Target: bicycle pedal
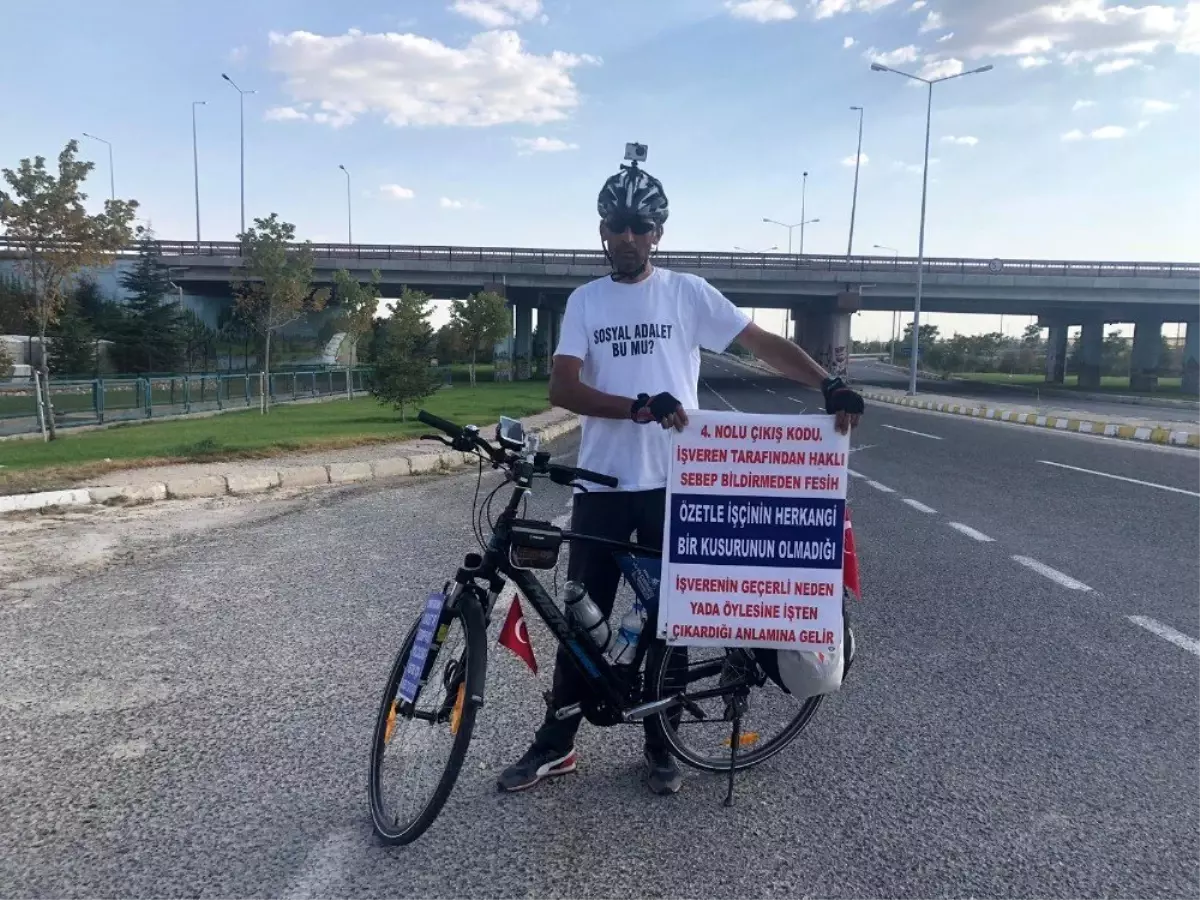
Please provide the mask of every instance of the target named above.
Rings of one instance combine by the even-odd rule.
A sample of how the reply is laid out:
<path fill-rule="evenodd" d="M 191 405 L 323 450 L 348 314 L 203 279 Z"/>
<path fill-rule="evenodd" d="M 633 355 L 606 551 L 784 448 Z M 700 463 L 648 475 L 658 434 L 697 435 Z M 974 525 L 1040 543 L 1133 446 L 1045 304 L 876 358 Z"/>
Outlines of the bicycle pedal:
<path fill-rule="evenodd" d="M 577 703 L 555 710 L 553 714 L 555 719 L 561 721 L 580 715 L 582 712 L 582 708 L 581 704 Z"/>

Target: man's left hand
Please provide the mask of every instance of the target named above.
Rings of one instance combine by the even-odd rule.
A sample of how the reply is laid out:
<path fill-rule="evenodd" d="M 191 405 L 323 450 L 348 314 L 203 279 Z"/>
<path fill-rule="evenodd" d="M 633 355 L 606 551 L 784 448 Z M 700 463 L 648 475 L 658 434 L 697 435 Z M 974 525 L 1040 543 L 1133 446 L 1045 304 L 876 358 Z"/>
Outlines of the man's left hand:
<path fill-rule="evenodd" d="M 825 402 L 826 413 L 835 414 L 835 429 L 840 433 L 844 434 L 858 425 L 865 408 L 863 397 L 848 387 L 840 377 L 824 379 L 821 387 Z"/>

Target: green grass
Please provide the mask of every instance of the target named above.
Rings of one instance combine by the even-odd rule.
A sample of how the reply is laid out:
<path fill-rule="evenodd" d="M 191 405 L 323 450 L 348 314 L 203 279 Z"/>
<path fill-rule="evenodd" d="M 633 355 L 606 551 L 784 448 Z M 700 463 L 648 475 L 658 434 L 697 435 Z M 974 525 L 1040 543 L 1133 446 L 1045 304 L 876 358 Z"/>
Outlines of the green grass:
<path fill-rule="evenodd" d="M 108 470 L 176 462 L 189 462 L 266 457 L 283 452 L 342 447 L 409 439 L 431 430 L 414 419 L 419 407 L 457 423 L 484 425 L 495 422 L 503 414 L 520 418 L 549 408 L 544 382 L 489 382 L 440 390 L 417 406 L 406 408 L 407 421 L 401 422 L 399 412 L 370 398 L 274 407 L 266 417 L 255 411 L 240 411 L 207 418 L 154 423 L 120 425 L 104 430 L 72 433 L 64 430 L 53 443 L 30 440 L 0 442 L 0 494 L 58 486 Z"/>
<path fill-rule="evenodd" d="M 1181 393 L 1181 378 L 1168 376 L 1158 378 L 1158 390 L 1153 392 L 1135 392 L 1130 389 L 1128 376 L 1102 376 L 1100 388 L 1079 389 L 1077 375 L 1066 375 L 1062 385 L 1050 385 L 1046 383 L 1044 373 L 1015 374 L 1010 376 L 1004 373 L 955 373 L 950 377 L 959 379 L 999 384 L 1010 384 L 1056 388 L 1075 389 L 1130 394 L 1147 394 L 1152 395 Z"/>

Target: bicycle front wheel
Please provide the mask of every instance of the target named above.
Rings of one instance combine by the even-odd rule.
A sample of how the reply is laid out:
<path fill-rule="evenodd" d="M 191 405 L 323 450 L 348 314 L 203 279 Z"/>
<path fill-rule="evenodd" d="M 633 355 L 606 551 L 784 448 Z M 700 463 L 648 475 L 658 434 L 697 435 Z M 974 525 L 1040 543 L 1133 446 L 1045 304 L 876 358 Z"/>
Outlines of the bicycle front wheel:
<path fill-rule="evenodd" d="M 374 831 L 383 842 L 397 845 L 411 843 L 424 833 L 437 817 L 453 789 L 465 757 L 484 690 L 486 662 L 486 631 L 482 610 L 472 594 L 457 589 L 437 627 L 446 631 L 431 646 L 424 669 L 426 676 L 411 704 L 401 696 L 401 684 L 417 643 L 420 620 L 413 625 L 392 667 L 378 712 L 371 753 L 369 795 Z"/>
<path fill-rule="evenodd" d="M 670 646 L 659 643 L 648 659 L 645 699 L 648 703 L 684 692 L 691 694 L 722 688 L 726 684 L 742 681 L 753 664 L 744 651 L 733 648 Z M 763 686 L 750 688 L 743 714 L 736 764 L 739 771 L 762 763 L 779 752 L 798 736 L 822 702 L 823 695 L 800 699 L 785 692 L 769 680 Z M 681 761 L 699 770 L 718 773 L 729 771 L 732 758 L 731 695 L 709 697 L 696 703 L 704 718 L 681 708 L 649 718 L 650 727 Z"/>

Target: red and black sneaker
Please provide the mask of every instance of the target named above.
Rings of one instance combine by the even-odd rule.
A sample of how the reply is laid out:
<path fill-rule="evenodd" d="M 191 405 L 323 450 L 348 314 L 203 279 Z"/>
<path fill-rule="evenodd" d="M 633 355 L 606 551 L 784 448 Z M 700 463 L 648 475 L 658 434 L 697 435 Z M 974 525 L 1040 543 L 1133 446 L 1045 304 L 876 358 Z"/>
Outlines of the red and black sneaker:
<path fill-rule="evenodd" d="M 558 749 L 543 747 L 535 743 L 517 762 L 507 768 L 497 777 L 498 790 L 510 792 L 531 788 L 543 779 L 576 772 L 578 756 L 574 748 L 564 751 Z"/>

